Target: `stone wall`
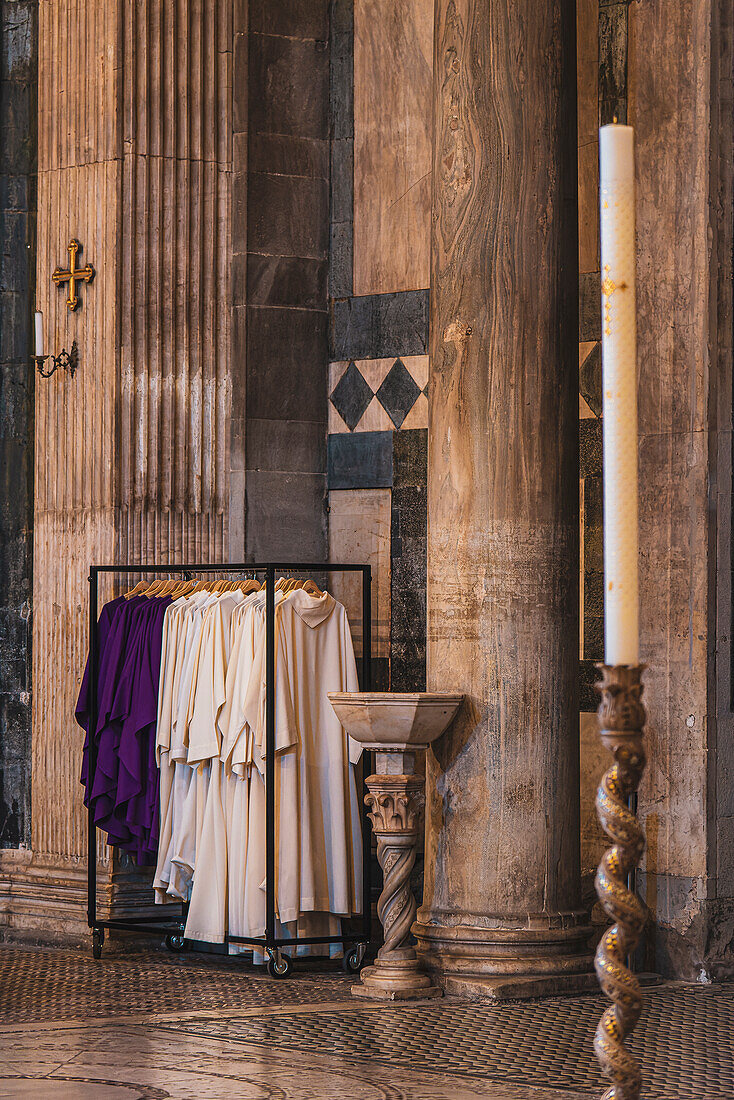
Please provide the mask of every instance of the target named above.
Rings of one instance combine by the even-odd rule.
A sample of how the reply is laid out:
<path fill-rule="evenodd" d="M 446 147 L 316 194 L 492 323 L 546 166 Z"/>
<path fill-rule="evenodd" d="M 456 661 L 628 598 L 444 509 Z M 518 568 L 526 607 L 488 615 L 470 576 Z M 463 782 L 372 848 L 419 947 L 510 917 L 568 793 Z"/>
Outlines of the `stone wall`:
<path fill-rule="evenodd" d="M 74 376 L 63 370 L 35 382 L 32 767 L 23 771 L 33 790 L 29 852 L 0 851 L 0 926 L 28 934 L 85 935 L 87 824 L 79 778 L 83 735 L 73 718 L 88 642 L 88 565 L 93 562 L 222 560 L 228 540 L 230 392 L 229 290 L 232 4 L 226 0 L 211 5 L 95 0 L 40 0 L 38 7 L 38 243 L 36 259 L 36 299 L 44 315 L 46 352 L 56 354 L 76 341 L 80 359 Z M 121 901 L 149 900 L 148 886 L 99 840 L 101 911 Z M 96 270 L 94 281 L 79 288 L 80 308 L 67 309 L 67 289 L 54 287 L 50 273 L 67 262 L 69 239 L 76 238 Z"/>
<path fill-rule="evenodd" d="M 648 767 L 640 792 L 640 810 L 647 833 L 647 852 L 639 886 L 656 922 L 648 928 L 647 965 L 664 973 L 702 980 L 734 974 L 734 754 L 731 663 L 732 335 L 732 8 L 718 0 L 687 0 L 677 6 L 675 20 L 663 0 L 630 7 L 628 116 L 636 131 L 638 252 L 641 656 L 649 665 L 646 675 Z"/>
<path fill-rule="evenodd" d="M 0 7 L 0 130 L 2 145 L 2 169 L 0 173 L 0 453 L 0 593 L 0 848 L 29 846 L 31 831 L 31 592 L 32 563 L 34 366 L 30 358 L 30 338 L 35 278 L 37 91 L 37 0 L 2 0 Z"/>
<path fill-rule="evenodd" d="M 233 351 L 233 534 L 232 559 L 322 561 L 327 557 L 326 481 L 328 196 L 329 192 L 329 35 L 328 0 L 307 4 L 275 4 L 254 0 L 247 4 L 235 4 L 234 157 L 232 246 L 234 330 Z"/>

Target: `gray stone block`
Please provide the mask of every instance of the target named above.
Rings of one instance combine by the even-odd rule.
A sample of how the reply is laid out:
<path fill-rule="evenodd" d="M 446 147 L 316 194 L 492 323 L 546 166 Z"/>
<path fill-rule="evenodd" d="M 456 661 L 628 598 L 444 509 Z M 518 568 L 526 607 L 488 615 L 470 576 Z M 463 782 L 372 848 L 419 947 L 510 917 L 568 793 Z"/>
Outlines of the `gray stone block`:
<path fill-rule="evenodd" d="M 330 356 L 332 360 L 375 358 L 405 355 L 418 355 L 427 353 L 429 337 L 429 292 L 427 289 L 390 294 L 353 297 L 345 300 L 337 300 L 332 303 L 330 342 Z"/>
<path fill-rule="evenodd" d="M 269 175 L 250 172 L 248 179 L 248 222 L 247 245 L 249 252 L 281 256 L 295 256 L 325 259 L 328 251 L 328 183 L 324 180 L 293 176 Z"/>
<path fill-rule="evenodd" d="M 333 299 L 350 297 L 353 290 L 353 226 L 351 221 L 337 224 L 332 222 L 330 238 L 329 289 L 329 296 Z"/>
<path fill-rule="evenodd" d="M 247 419 L 274 419 L 327 422 L 326 370 L 327 356 L 327 313 L 283 307 L 247 306 Z"/>
<path fill-rule="evenodd" d="M 329 179 L 329 142 L 324 138 L 305 137 L 295 134 L 281 134 L 253 133 L 249 139 L 249 171 L 275 174 L 305 176 L 311 178 Z"/>
<path fill-rule="evenodd" d="M 267 0 L 250 0 L 249 11 L 250 31 L 261 34 L 327 41 L 329 32 L 329 7 L 328 0 L 279 0 L 275 4 Z"/>
<path fill-rule="evenodd" d="M 247 422 L 246 461 L 248 471 L 270 471 L 316 473 L 323 475 L 326 469 L 326 436 L 322 422 L 282 420 L 264 420 L 254 419 Z"/>
<path fill-rule="evenodd" d="M 330 72 L 332 136 L 334 140 L 354 138 L 354 63 L 352 35 L 340 33 L 334 36 L 331 43 Z"/>
<path fill-rule="evenodd" d="M 579 289 L 579 341 L 584 342 L 601 340 L 601 289 L 600 276 L 598 272 L 580 274 Z"/>
<path fill-rule="evenodd" d="M 247 261 L 247 289 L 248 301 L 253 305 L 267 305 L 290 306 L 326 311 L 327 293 L 327 261 L 322 259 L 249 254 Z"/>
<path fill-rule="evenodd" d="M 265 561 L 270 560 L 323 562 L 327 556 L 326 499 L 326 479 L 323 474 L 264 472 L 253 471 L 246 475 L 246 531 L 248 560 Z"/>
<path fill-rule="evenodd" d="M 628 3 L 622 0 L 616 2 L 601 2 L 599 7 L 598 28 L 599 54 L 599 121 L 602 126 L 612 122 L 627 123 L 627 73 Z"/>
<path fill-rule="evenodd" d="M 382 488 L 391 486 L 393 482 L 393 432 L 369 432 L 330 434 L 328 441 L 328 485 L 330 490 Z"/>
<path fill-rule="evenodd" d="M 601 476 L 603 465 L 603 426 L 601 420 L 593 419 L 584 419 L 579 421 L 579 443 L 580 477 L 585 478 L 596 476 Z"/>
<path fill-rule="evenodd" d="M 354 0 L 332 0 L 330 7 L 330 26 L 332 39 L 340 33 L 353 36 L 354 30 Z"/>
<path fill-rule="evenodd" d="M 329 70 L 328 53 L 323 43 L 286 38 L 257 36 L 252 40 L 249 56 L 249 131 L 255 133 L 289 134 L 313 138 L 327 139 L 329 135 L 329 108 L 328 104 Z"/>
<path fill-rule="evenodd" d="M 351 223 L 353 219 L 354 195 L 354 187 L 353 174 L 354 170 L 353 153 L 353 139 L 339 139 L 332 142 L 331 150 L 330 211 L 332 222 L 346 222 Z"/>

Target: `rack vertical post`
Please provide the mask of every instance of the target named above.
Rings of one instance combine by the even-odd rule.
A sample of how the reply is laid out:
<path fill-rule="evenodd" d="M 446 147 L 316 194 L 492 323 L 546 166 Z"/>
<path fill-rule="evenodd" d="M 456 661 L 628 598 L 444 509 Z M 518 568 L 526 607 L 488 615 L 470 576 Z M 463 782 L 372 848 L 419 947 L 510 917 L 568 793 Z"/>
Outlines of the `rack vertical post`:
<path fill-rule="evenodd" d="M 362 624 L 363 628 L 362 647 L 362 692 L 369 692 L 372 686 L 371 679 L 372 618 L 371 609 L 371 565 L 364 565 L 362 572 L 363 587 L 362 596 Z M 363 850 L 362 863 L 363 878 L 362 891 L 363 895 L 362 934 L 367 943 L 371 937 L 372 898 L 371 893 L 372 867 L 372 831 L 366 827 L 363 810 L 362 845 Z M 365 798 L 368 792 L 366 780 L 371 770 L 371 753 L 366 749 L 363 754 L 362 769 L 362 806 L 365 807 Z"/>
<path fill-rule="evenodd" d="M 88 764 L 89 788 L 87 860 L 88 858 L 88 925 L 93 928 L 97 918 L 96 905 L 97 870 L 97 841 L 93 805 L 91 796 L 93 779 L 96 774 L 97 753 L 96 736 L 98 700 L 97 695 L 98 665 L 98 637 L 97 626 L 98 608 L 97 575 L 95 567 L 91 567 L 89 579 L 89 699 L 88 736 Z"/>
<path fill-rule="evenodd" d="M 275 947 L 275 687 L 274 683 L 275 669 L 275 566 L 268 565 L 266 573 L 266 944 L 269 949 Z"/>

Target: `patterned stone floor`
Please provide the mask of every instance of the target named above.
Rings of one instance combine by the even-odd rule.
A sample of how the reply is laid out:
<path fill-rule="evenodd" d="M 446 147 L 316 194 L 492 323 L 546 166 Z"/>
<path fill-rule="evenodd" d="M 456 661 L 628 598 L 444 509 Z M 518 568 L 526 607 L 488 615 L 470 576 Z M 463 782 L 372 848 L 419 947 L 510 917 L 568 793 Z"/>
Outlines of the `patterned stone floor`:
<path fill-rule="evenodd" d="M 200 955 L 175 956 L 163 951 L 107 952 L 99 963 L 86 951 L 21 948 L 0 943 L 0 1098 L 100 1100 L 239 1098 L 248 1100 L 581 1100 L 600 1096 L 604 1088 L 593 1058 L 591 1039 L 603 1002 L 599 996 L 553 998 L 528 1004 L 478 1005 L 455 1000 L 379 1007 L 349 998 L 351 980 L 329 963 L 307 971 L 298 967 L 292 979 L 278 983 L 240 960 Z M 642 1061 L 646 1100 L 734 1100 L 734 984 L 702 987 L 669 984 L 645 989 L 646 1009 L 632 1046 Z"/>

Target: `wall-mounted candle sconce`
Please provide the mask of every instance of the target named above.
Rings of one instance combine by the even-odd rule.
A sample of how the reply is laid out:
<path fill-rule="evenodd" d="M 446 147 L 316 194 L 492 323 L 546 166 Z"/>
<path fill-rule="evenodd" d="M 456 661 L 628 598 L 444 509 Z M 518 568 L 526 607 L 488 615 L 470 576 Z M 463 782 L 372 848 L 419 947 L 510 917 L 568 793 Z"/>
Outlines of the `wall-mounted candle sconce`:
<path fill-rule="evenodd" d="M 76 339 L 72 342 L 70 353 L 64 349 L 57 355 L 50 355 L 44 354 L 43 347 L 43 313 L 36 310 L 35 317 L 35 353 L 33 357 L 36 363 L 39 374 L 46 378 L 50 377 L 59 369 L 65 370 L 73 377 L 78 365 L 78 349 Z M 52 365 L 49 369 L 45 369 L 45 363 L 50 357 Z"/>

